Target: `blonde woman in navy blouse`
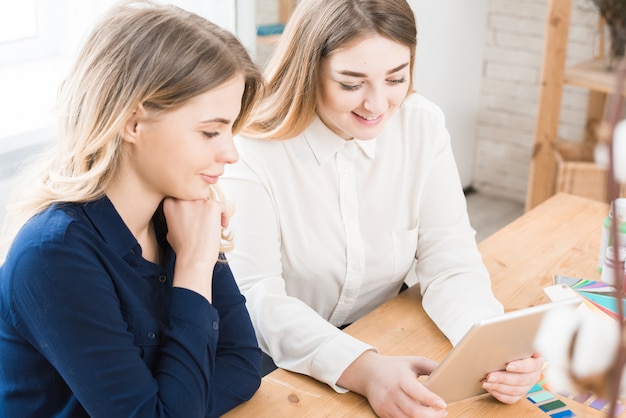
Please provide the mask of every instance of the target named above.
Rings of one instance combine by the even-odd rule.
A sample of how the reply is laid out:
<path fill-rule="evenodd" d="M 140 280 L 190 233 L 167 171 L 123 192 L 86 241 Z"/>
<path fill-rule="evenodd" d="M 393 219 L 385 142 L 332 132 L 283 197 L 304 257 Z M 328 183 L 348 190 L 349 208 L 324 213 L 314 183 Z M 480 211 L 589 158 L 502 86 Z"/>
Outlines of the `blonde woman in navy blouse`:
<path fill-rule="evenodd" d="M 405 280 L 421 288 L 423 308 L 454 345 L 476 320 L 503 312 L 492 292 L 489 275 L 478 253 L 441 108 L 411 89 L 417 40 L 415 18 L 406 0 L 300 0 L 279 42 L 267 70 L 268 94 L 254 115 L 252 125 L 236 138 L 241 160 L 227 169 L 222 185 L 237 207 L 231 225 L 239 246 L 229 256 L 237 282 L 244 293 L 260 345 L 279 367 L 309 375 L 342 392 L 349 390 L 365 395 L 376 413 L 383 417 L 444 416 L 444 402 L 418 382 L 416 375 L 430 373 L 435 362 L 418 356 L 384 356 L 373 347 L 341 331 L 342 326 L 352 323 L 398 293 Z M 487 376 L 483 386 L 498 400 L 508 403 L 519 401 L 538 378 L 542 359 L 531 358 L 509 363 L 507 371 L 494 371 Z"/>
<path fill-rule="evenodd" d="M 224 232 L 230 216 L 216 184 L 226 165 L 239 159 L 231 135 L 245 122 L 263 79 L 236 37 L 198 16 L 173 7 L 143 2 L 117 7 L 95 28 L 60 90 L 60 138 L 57 149 L 37 177 L 24 188 L 5 219 L 3 262 L 0 268 L 0 417 L 216 417 L 251 397 L 260 384 L 260 352 L 245 304 L 222 253 L 232 245 Z"/>

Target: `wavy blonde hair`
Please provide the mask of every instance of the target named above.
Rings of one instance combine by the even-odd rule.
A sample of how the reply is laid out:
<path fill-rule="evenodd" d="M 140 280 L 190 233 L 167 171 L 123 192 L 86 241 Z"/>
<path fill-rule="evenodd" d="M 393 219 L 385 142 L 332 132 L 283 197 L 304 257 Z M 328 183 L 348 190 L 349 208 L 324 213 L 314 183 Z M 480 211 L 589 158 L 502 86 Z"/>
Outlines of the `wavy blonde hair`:
<path fill-rule="evenodd" d="M 289 21 L 266 68 L 267 90 L 263 102 L 253 113 L 252 122 L 243 133 L 248 136 L 258 138 L 268 138 L 278 140 L 291 138 L 299 134 L 311 123 L 316 111 L 320 65 L 321 60 L 340 48 L 346 47 L 369 35 L 377 34 L 410 48 L 410 74 L 413 74 L 417 36 L 417 29 L 414 13 L 405 0 L 300 0 Z M 411 78 L 408 91 L 413 91 Z"/>
<path fill-rule="evenodd" d="M 27 170 L 36 174 L 23 181 L 7 210 L 0 242 L 0 261 L 4 256 L 12 240 L 26 221 L 56 202 L 85 202 L 103 197 L 105 187 L 117 171 L 121 161 L 121 139 L 119 132 L 139 105 L 158 111 L 169 111 L 181 106 L 193 97 L 219 86 L 239 74 L 246 80 L 241 109 L 232 129 L 237 133 L 246 123 L 256 98 L 261 94 L 264 84 L 261 72 L 234 35 L 199 16 L 174 6 L 148 1 L 127 1 L 113 8 L 94 29 L 79 54 L 68 76 L 61 85 L 58 96 L 59 140 L 54 150 Z M 222 193 L 215 187 L 213 197 L 221 199 Z M 222 237 L 226 239 L 226 250 L 231 237 Z"/>

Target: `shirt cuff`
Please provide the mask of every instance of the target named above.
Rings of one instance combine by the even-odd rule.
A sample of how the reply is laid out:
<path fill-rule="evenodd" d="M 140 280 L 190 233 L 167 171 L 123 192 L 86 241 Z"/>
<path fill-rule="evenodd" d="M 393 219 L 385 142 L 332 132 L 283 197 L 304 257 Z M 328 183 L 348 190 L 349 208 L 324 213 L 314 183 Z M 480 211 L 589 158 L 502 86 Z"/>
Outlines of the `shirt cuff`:
<path fill-rule="evenodd" d="M 311 373 L 314 378 L 326 383 L 339 393 L 346 393 L 348 390 L 335 384 L 346 369 L 362 354 L 366 351 L 371 350 L 377 351 L 376 348 L 357 339 L 343 332 L 342 332 L 326 343 L 320 350 L 313 361 Z"/>
<path fill-rule="evenodd" d="M 173 287 L 170 308 L 170 318 L 175 318 L 196 327 L 209 334 L 217 333 L 219 326 L 219 318 L 216 309 L 201 295 L 191 290 L 177 287 Z"/>

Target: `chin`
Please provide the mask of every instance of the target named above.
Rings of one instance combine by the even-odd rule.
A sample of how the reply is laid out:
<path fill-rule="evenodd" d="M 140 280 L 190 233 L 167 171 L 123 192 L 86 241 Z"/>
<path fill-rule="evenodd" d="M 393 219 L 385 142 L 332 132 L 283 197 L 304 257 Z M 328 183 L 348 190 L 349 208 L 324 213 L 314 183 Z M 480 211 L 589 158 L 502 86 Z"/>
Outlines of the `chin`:
<path fill-rule="evenodd" d="M 354 136 L 352 137 L 361 140 L 366 141 L 374 139 L 380 134 L 381 130 L 382 129 L 379 129 L 374 132 L 370 130 L 363 132 L 356 132 Z"/>

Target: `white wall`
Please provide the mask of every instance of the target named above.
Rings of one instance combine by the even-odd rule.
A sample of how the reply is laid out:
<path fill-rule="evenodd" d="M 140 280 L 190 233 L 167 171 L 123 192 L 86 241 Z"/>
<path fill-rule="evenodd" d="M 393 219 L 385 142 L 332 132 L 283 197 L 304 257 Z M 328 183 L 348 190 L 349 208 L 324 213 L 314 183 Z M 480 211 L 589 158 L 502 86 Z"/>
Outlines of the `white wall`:
<path fill-rule="evenodd" d="M 472 179 L 477 120 L 480 103 L 482 72 L 488 4 L 488 0 L 408 0 L 416 14 L 418 29 L 418 41 L 416 59 L 415 88 L 422 94 L 437 104 L 443 109 L 451 136 L 452 146 L 457 162 L 463 186 L 468 188 L 472 183 Z"/>
<path fill-rule="evenodd" d="M 489 6 L 482 87 L 482 100 L 476 144 L 473 185 L 479 192 L 521 202 L 525 201 L 534 137 L 548 7 L 548 0 L 491 0 Z M 591 59 L 594 54 L 594 44 L 597 40 L 596 28 L 599 17 L 591 0 L 572 0 L 566 63 L 570 65 Z M 563 94 L 558 137 L 562 139 L 579 141 L 583 138 L 586 118 L 587 90 L 566 84 Z"/>

